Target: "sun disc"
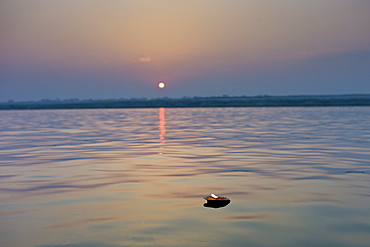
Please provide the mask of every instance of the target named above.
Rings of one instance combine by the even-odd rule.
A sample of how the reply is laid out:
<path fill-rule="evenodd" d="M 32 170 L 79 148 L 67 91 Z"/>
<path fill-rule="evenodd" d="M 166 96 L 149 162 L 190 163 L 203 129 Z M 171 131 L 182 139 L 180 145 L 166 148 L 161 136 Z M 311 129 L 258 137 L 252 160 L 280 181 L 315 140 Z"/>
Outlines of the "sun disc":
<path fill-rule="evenodd" d="M 159 82 L 158 85 L 158 86 L 160 89 L 164 89 L 166 86 L 167 85 L 163 82 Z"/>

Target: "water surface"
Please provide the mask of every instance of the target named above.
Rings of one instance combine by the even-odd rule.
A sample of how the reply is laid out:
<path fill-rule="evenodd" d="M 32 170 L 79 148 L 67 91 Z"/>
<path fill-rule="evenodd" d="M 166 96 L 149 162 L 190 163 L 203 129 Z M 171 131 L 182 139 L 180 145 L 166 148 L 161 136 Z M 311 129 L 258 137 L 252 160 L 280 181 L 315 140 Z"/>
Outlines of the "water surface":
<path fill-rule="evenodd" d="M 368 246 L 370 239 L 370 107 L 330 107 L 294 108 L 220 108 L 57 110 L 0 111 L 0 246 L 18 247 L 27 246 L 79 247 L 92 246 L 114 247 L 133 246 L 288 246 L 360 246 Z M 204 197 L 212 193 L 227 196 L 232 202 L 225 207 L 216 209 L 203 207 Z"/>

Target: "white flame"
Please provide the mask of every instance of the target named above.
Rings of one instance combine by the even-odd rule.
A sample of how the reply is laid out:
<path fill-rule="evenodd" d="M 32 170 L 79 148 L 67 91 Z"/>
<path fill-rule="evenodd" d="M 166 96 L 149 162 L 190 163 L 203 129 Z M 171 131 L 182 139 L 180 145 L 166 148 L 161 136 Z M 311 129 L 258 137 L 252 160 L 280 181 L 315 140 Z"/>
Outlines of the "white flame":
<path fill-rule="evenodd" d="M 216 199 L 218 198 L 218 196 L 214 194 L 211 194 L 211 198 L 212 197 Z"/>

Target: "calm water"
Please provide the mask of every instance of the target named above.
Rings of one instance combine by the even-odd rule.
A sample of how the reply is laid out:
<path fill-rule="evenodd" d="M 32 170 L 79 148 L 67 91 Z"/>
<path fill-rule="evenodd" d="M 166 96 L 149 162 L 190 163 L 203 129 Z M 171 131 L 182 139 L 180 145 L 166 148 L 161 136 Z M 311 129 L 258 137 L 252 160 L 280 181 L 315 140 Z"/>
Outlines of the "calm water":
<path fill-rule="evenodd" d="M 329 108 L 224 108 L 154 109 L 0 111 L 0 246 L 18 247 L 27 246 L 81 247 L 94 246 L 112 247 L 135 246 L 282 246 L 286 247 L 309 246 L 369 246 L 370 236 L 370 107 L 333 107 Z M 227 196 L 232 202 L 225 207 L 217 209 L 203 207 L 204 197 L 212 193 Z"/>

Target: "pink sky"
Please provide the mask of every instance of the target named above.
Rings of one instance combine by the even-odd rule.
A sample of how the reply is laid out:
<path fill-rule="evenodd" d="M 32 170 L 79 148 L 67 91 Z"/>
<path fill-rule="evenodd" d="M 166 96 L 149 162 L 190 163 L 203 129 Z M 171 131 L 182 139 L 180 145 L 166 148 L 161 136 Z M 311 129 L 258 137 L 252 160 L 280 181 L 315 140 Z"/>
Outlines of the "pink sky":
<path fill-rule="evenodd" d="M 1 31 L 0 52 L 0 101 L 12 100 L 36 100 L 44 98 L 106 98 L 207 96 L 216 95 L 246 95 L 269 94 L 273 95 L 304 94 L 370 93 L 370 1 L 358 0 L 310 0 L 265 0 L 120 0 L 78 0 L 49 1 L 39 0 L 3 0 L 0 4 Z M 168 87 L 160 92 L 156 86 L 159 81 L 165 81 Z"/>

